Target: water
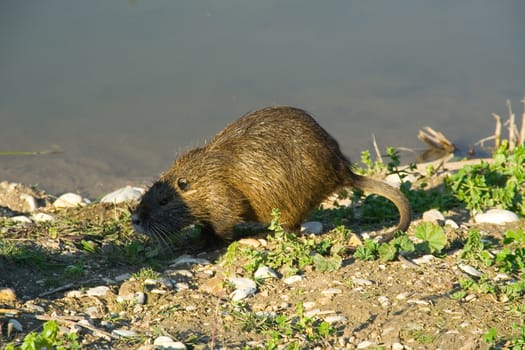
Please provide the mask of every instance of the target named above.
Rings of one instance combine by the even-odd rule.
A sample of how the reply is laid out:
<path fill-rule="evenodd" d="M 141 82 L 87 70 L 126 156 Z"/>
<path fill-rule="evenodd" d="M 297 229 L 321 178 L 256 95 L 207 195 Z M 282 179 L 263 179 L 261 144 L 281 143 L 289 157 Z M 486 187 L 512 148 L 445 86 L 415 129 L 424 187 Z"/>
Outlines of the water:
<path fill-rule="evenodd" d="M 323 126 L 338 139 L 345 152 L 355 159 L 361 150 L 370 149 L 373 133 L 381 146 L 425 147 L 416 138 L 418 130 L 427 125 L 441 131 L 463 148 L 492 133 L 494 126 L 492 111 L 506 117 L 505 99 L 511 99 L 519 117 L 522 110 L 520 101 L 525 94 L 525 30 L 523 1 L 334 1 L 329 3 L 317 1 L 145 1 L 3 0 L 0 5 L 0 151 L 44 150 L 57 145 L 63 153 L 37 156 L 0 156 L 0 179 L 35 184 L 53 194 L 74 190 L 93 198 L 125 184 L 147 184 L 170 165 L 177 153 L 205 142 L 228 123 L 250 110 L 270 105 L 287 104 L 302 107 L 312 112 Z"/>

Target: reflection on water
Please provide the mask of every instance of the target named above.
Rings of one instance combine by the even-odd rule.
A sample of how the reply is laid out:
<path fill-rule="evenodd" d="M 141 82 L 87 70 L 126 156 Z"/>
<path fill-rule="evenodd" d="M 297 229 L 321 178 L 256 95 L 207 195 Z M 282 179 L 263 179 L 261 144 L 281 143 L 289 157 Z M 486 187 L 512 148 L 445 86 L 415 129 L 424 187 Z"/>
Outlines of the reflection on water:
<path fill-rule="evenodd" d="M 58 145 L 65 153 L 32 157 L 0 156 L 0 179 L 37 184 L 53 193 L 77 190 L 94 197 L 126 183 L 147 183 L 170 164 L 177 153 L 206 141 L 229 122 L 248 111 L 268 105 L 289 104 L 308 109 L 340 142 L 343 150 L 354 158 L 371 145 L 371 134 L 375 135 L 380 146 L 424 147 L 416 138 L 418 129 L 428 125 L 440 131 L 457 144 L 465 146 L 491 133 L 493 128 L 492 111 L 504 114 L 507 97 L 517 106 L 525 93 L 525 71 L 521 63 L 525 54 L 525 28 L 521 16 L 525 11 L 525 2 L 518 0 L 503 3 L 486 1 L 471 2 L 443 1 L 428 4 L 413 0 L 390 2 L 335 1 L 329 4 L 315 1 L 281 1 L 245 2 L 241 0 L 176 2 L 172 1 L 90 2 L 3 0 L 0 7 L 0 151 L 40 150 Z"/>

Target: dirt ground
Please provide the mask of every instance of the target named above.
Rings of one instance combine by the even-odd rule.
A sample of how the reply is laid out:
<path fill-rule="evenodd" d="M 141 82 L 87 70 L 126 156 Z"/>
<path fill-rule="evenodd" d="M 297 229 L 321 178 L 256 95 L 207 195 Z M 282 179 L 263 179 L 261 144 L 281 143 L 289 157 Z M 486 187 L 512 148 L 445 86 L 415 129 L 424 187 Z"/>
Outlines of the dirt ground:
<path fill-rule="evenodd" d="M 451 243 L 443 255 L 414 263 L 403 259 L 391 262 L 355 260 L 350 253 L 344 256 L 342 267 L 333 272 L 321 272 L 307 267 L 298 281 L 291 283 L 283 276 L 259 282 L 256 293 L 237 303 L 230 301 L 231 286 L 224 283 L 227 271 L 221 259 L 227 248 L 192 252 L 186 262 L 174 265 L 181 252 L 157 254 L 154 244 L 132 233 L 125 206 L 95 204 L 82 208 L 57 210 L 50 206 L 51 199 L 44 193 L 22 186 L 8 194 L 0 191 L 0 261 L 0 289 L 8 288 L 16 293 L 15 299 L 0 295 L 0 344 L 20 341 L 31 331 L 40 332 L 44 320 L 55 319 L 69 331 L 77 330 L 83 349 L 152 349 L 154 340 L 163 334 L 183 343 L 190 349 L 264 349 L 272 339 L 271 329 L 259 315 L 285 315 L 291 318 L 297 317 L 299 305 L 314 322 L 327 321 L 335 330 L 328 336 L 309 339 L 306 334 L 281 334 L 278 348 L 284 348 L 294 342 L 302 349 L 488 349 L 481 336 L 492 326 L 500 336 L 512 336 L 516 331 L 512 325 L 523 323 L 522 316 L 514 310 L 523 300 L 513 301 L 499 300 L 490 294 L 472 293 L 459 300 L 452 298 L 452 294 L 460 290 L 459 281 L 467 276 L 458 266 L 459 249 L 468 229 L 476 226 L 484 236 L 501 238 L 507 229 L 525 226 L 525 221 L 502 226 L 490 225 L 477 226 L 464 217 L 457 229 L 445 228 Z M 38 198 L 39 211 L 54 216 L 54 222 L 32 223 L 15 222 L 7 217 L 28 213 L 19 197 L 22 192 Z M 150 278 L 134 278 L 130 275 L 143 270 L 146 266 L 157 272 Z M 22 331 L 8 330 L 7 325 L 13 318 L 22 325 Z M 242 274 L 242 265 L 233 269 Z M 417 217 L 412 227 L 421 219 Z"/>

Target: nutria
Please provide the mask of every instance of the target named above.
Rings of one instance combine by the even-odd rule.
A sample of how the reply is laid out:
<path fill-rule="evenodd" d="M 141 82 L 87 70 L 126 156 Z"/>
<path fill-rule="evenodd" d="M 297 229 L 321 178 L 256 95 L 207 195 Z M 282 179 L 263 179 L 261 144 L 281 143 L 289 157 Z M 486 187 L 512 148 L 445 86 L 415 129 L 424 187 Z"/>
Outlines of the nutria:
<path fill-rule="evenodd" d="M 397 189 L 379 181 L 352 173 L 350 162 L 341 152 L 337 141 L 331 136 L 305 111 L 291 107 L 269 107 L 245 115 L 232 123 L 216 135 L 207 145 L 189 151 L 179 157 L 170 169 L 155 182 L 144 195 L 132 216 L 132 222 L 136 231 L 150 235 L 163 241 L 183 228 L 196 223 L 225 241 L 233 239 L 236 225 L 243 222 L 271 223 L 272 208 L 279 208 L 281 215 L 281 221 L 286 228 L 296 230 L 308 214 L 330 195 L 345 188 L 350 187 L 384 196 L 396 205 L 400 214 L 400 221 L 395 230 L 382 236 L 384 241 L 390 239 L 395 231 L 408 229 L 410 221 L 410 208 L 406 197 Z"/>

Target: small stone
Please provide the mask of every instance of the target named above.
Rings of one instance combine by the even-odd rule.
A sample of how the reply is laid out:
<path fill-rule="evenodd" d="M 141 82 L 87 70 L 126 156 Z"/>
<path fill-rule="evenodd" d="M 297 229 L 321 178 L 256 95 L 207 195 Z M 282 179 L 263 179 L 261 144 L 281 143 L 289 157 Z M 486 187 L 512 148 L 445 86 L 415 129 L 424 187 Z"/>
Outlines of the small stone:
<path fill-rule="evenodd" d="M 313 308 L 316 304 L 316 303 L 312 301 L 310 302 L 305 302 L 303 305 L 303 306 L 305 310 L 309 310 Z"/>
<path fill-rule="evenodd" d="M 15 319 L 11 319 L 8 321 L 8 325 L 10 325 L 10 327 L 18 332 L 22 332 L 23 331 L 23 327 L 21 323 L 17 320 Z"/>
<path fill-rule="evenodd" d="M 429 305 L 429 302 L 424 300 L 416 299 L 411 299 L 407 300 L 408 305 L 409 304 L 424 305 Z"/>
<path fill-rule="evenodd" d="M 71 290 L 66 292 L 65 295 L 66 298 L 75 298 L 77 299 L 82 297 L 85 296 L 85 293 L 79 290 Z"/>
<path fill-rule="evenodd" d="M 27 302 L 25 305 L 26 308 L 33 311 L 40 313 L 44 313 L 45 311 L 44 307 L 35 304 L 31 302 Z"/>
<path fill-rule="evenodd" d="M 460 263 L 459 262 L 458 266 L 461 270 L 469 275 L 476 277 L 480 277 L 484 274 L 483 273 L 471 266 L 466 264 Z"/>
<path fill-rule="evenodd" d="M 352 281 L 355 285 L 360 286 L 368 286 L 373 285 L 374 282 L 370 280 L 359 278 L 352 278 Z"/>
<path fill-rule="evenodd" d="M 30 223 L 32 222 L 30 218 L 26 216 L 20 215 L 19 216 L 15 216 L 10 218 L 12 221 L 22 223 Z"/>
<path fill-rule="evenodd" d="M 54 219 L 54 217 L 48 214 L 42 213 L 37 213 L 33 215 L 32 214 L 31 218 L 33 221 L 38 222 L 44 222 L 53 221 Z"/>
<path fill-rule="evenodd" d="M 125 273 L 121 274 L 115 277 L 115 281 L 120 282 L 122 282 L 128 280 L 131 276 L 131 274 L 129 273 Z"/>
<path fill-rule="evenodd" d="M 178 291 L 185 290 L 189 290 L 190 288 L 189 284 L 184 282 L 177 282 L 175 285 L 175 289 Z"/>
<path fill-rule="evenodd" d="M 80 195 L 73 193 L 66 193 L 62 195 L 52 204 L 56 208 L 65 208 L 72 207 L 83 206 L 87 203 L 86 202 Z"/>
<path fill-rule="evenodd" d="M 13 302 L 17 300 L 16 294 L 14 290 L 11 288 L 0 288 L 0 301 L 5 302 Z"/>
<path fill-rule="evenodd" d="M 392 344 L 391 349 L 394 350 L 403 350 L 405 347 L 401 343 L 395 342 L 393 343 Z"/>
<path fill-rule="evenodd" d="M 477 214 L 474 218 L 475 222 L 479 223 L 500 224 L 504 224 L 510 222 L 514 222 L 519 221 L 519 217 L 514 213 L 510 211 L 501 209 L 491 209 L 483 213 Z"/>
<path fill-rule="evenodd" d="M 429 254 L 416 258 L 412 259 L 412 263 L 413 262 L 418 265 L 422 265 L 427 264 L 431 262 L 436 259 L 436 257 L 430 254 Z"/>
<path fill-rule="evenodd" d="M 112 331 L 112 334 L 122 337 L 126 337 L 126 338 L 139 336 L 139 333 L 135 331 L 131 330 L 123 329 L 116 329 Z"/>
<path fill-rule="evenodd" d="M 347 321 L 347 318 L 343 316 L 339 315 L 330 315 L 325 317 L 324 316 L 324 321 L 330 324 L 335 323 L 341 322 L 342 323 Z"/>
<path fill-rule="evenodd" d="M 372 346 L 375 346 L 375 343 L 371 341 L 366 340 L 357 344 L 357 349 L 365 349 Z"/>
<path fill-rule="evenodd" d="M 380 304 L 383 308 L 387 308 L 391 306 L 391 304 L 388 298 L 389 297 L 383 296 L 379 296 L 377 299 Z"/>
<path fill-rule="evenodd" d="M 300 275 L 293 275 L 285 279 L 284 280 L 283 282 L 288 285 L 296 283 L 304 279 L 304 277 Z"/>
<path fill-rule="evenodd" d="M 34 212 L 37 208 L 37 203 L 36 199 L 32 196 L 24 193 L 20 195 L 20 199 L 26 202 L 26 205 L 27 211 L 32 212 Z"/>
<path fill-rule="evenodd" d="M 342 293 L 341 289 L 335 288 L 331 288 L 321 291 L 321 295 L 322 294 L 325 296 L 331 296 Z"/>
<path fill-rule="evenodd" d="M 188 348 L 181 342 L 175 342 L 174 340 L 167 336 L 158 336 L 160 337 L 156 338 L 153 344 L 155 348 L 155 349 L 176 350 L 185 350 Z"/>
<path fill-rule="evenodd" d="M 85 292 L 86 296 L 98 296 L 102 297 L 106 295 L 106 294 L 110 292 L 110 288 L 106 286 L 99 286 L 97 287 L 90 288 Z"/>
<path fill-rule="evenodd" d="M 260 241 L 253 238 L 243 238 L 238 241 L 239 244 L 253 248 L 257 248 L 261 246 L 261 242 Z"/>
<path fill-rule="evenodd" d="M 321 234 L 323 231 L 323 226 L 321 222 L 315 221 L 309 221 L 311 222 L 306 222 L 301 225 L 301 233 L 308 234 Z"/>
<path fill-rule="evenodd" d="M 424 212 L 422 216 L 423 221 L 432 222 L 437 222 L 444 221 L 445 219 L 443 215 L 439 210 L 435 209 L 431 209 L 429 210 Z"/>
<path fill-rule="evenodd" d="M 114 204 L 133 201 L 137 201 L 141 198 L 145 191 L 143 188 L 128 186 L 121 188 L 116 190 L 106 195 L 101 199 L 101 203 L 114 203 Z"/>
<path fill-rule="evenodd" d="M 454 220 L 450 219 L 446 219 L 445 222 L 445 226 L 448 226 L 455 229 L 459 228 L 459 226 Z"/>
<path fill-rule="evenodd" d="M 319 309 L 313 309 L 306 311 L 304 314 L 304 316 L 311 318 L 315 316 L 316 316 L 321 313 L 321 310 Z"/>
<path fill-rule="evenodd" d="M 234 301 L 239 301 L 253 294 L 257 291 L 257 287 L 255 281 L 247 278 L 230 278 L 229 281 L 234 285 L 236 289 L 230 294 L 230 298 Z"/>
<path fill-rule="evenodd" d="M 190 265 L 199 264 L 204 265 L 208 265 L 211 263 L 207 260 L 202 258 L 194 258 L 188 255 L 182 255 L 173 261 L 170 265 L 170 267 L 175 267 L 179 265 L 186 265 L 184 264 Z"/>
<path fill-rule="evenodd" d="M 266 266 L 261 266 L 254 272 L 254 277 L 256 280 L 260 280 L 264 279 L 273 278 L 277 279 L 278 277 L 277 273 L 272 269 Z"/>

